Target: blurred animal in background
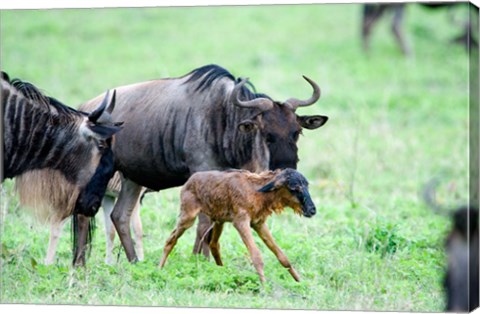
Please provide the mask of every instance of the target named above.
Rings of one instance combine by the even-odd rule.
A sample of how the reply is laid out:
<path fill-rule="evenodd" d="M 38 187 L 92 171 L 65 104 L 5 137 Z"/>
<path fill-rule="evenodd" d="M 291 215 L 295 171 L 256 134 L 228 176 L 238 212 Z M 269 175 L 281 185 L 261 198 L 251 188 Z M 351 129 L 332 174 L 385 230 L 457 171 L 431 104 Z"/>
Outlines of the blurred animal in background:
<path fill-rule="evenodd" d="M 301 280 L 286 256 L 274 241 L 266 223 L 267 218 L 274 213 L 280 214 L 288 205 L 296 213 L 308 217 L 315 215 L 316 209 L 308 191 L 308 182 L 304 176 L 297 171 L 292 169 L 281 170 L 264 172 L 258 174 L 243 170 L 215 171 L 197 172 L 190 177 L 181 190 L 181 208 L 177 225 L 166 242 L 159 267 L 163 267 L 169 254 L 174 247 L 177 241 L 187 229 L 191 227 L 200 212 L 206 215 L 211 219 L 212 236 L 209 242 L 209 247 L 217 265 L 223 266 L 220 254 L 219 240 L 225 222 L 231 222 L 239 233 L 250 254 L 253 263 L 262 283 L 265 279 L 261 254 L 255 243 L 250 227 L 254 229 L 262 240 L 297 282 Z"/>
<path fill-rule="evenodd" d="M 316 129 L 327 123 L 328 117 L 321 115 L 306 116 L 297 114 L 297 109 L 314 104 L 320 97 L 320 88 L 313 80 L 304 77 L 313 90 L 312 95 L 304 100 L 293 98 L 282 101 L 275 101 L 265 94 L 252 92 L 253 86 L 245 79 L 237 79 L 225 69 L 217 65 L 206 65 L 180 77 L 154 80 L 117 88 L 117 106 L 113 116 L 125 122 L 124 130 L 115 138 L 114 152 L 117 170 L 122 173 L 121 190 L 111 216 L 129 261 L 134 262 L 138 260 L 130 233 L 130 218 L 144 187 L 157 191 L 183 185 L 193 173 L 200 171 L 239 168 L 256 172 L 280 168 L 296 168 L 298 160 L 297 140 L 304 129 Z M 194 252 L 209 255 L 208 235 L 204 241 L 199 241 L 211 224 L 208 217 L 200 213 Z M 95 107 L 104 95 L 100 95 L 80 107 L 87 111 Z"/>
<path fill-rule="evenodd" d="M 374 27 L 382 16 L 389 13 L 393 14 L 391 25 L 391 30 L 401 50 L 404 55 L 411 55 L 412 51 L 405 37 L 403 26 L 404 15 L 406 14 L 406 3 L 384 3 L 376 4 L 374 3 L 364 4 L 363 10 L 362 23 L 362 43 L 364 51 L 368 53 L 370 49 L 370 39 L 372 31 Z M 472 26 L 472 22 L 468 15 L 461 22 L 452 20 L 454 22 L 462 28 L 462 33 L 451 40 L 454 43 L 461 44 L 465 46 L 467 50 L 471 47 L 477 47 L 478 45 L 477 39 L 473 37 Z M 418 4 L 426 8 L 433 9 L 457 7 L 461 5 L 466 5 L 466 3 L 444 2 L 431 2 L 421 3 Z"/>
<path fill-rule="evenodd" d="M 444 286 L 446 297 L 446 311 L 465 312 L 472 311 L 479 306 L 479 214 L 478 207 L 473 205 L 467 206 L 462 206 L 450 212 L 436 201 L 435 192 L 436 188 L 439 184 L 439 180 L 433 178 L 426 186 L 423 193 L 423 198 L 428 205 L 436 212 L 442 215 L 448 214 L 452 221 L 452 227 L 446 239 L 445 246 L 448 259 L 446 273 L 444 280 Z"/>
<path fill-rule="evenodd" d="M 448 267 L 444 283 L 447 296 L 447 301 L 446 310 L 449 311 L 461 312 L 472 311 L 479 306 L 479 255 L 478 208 L 471 206 L 467 207 L 459 207 L 453 214 L 453 226 L 446 240 L 446 248 L 448 259 Z"/>

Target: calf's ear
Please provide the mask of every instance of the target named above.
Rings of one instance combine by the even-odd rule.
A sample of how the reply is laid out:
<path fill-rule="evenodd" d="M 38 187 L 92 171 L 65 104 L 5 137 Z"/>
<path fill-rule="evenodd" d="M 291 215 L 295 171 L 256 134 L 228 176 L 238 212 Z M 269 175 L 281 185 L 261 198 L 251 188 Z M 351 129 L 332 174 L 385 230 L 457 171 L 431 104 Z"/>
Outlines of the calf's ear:
<path fill-rule="evenodd" d="M 256 191 L 265 193 L 268 192 L 273 191 L 275 189 L 275 185 L 273 180 L 272 182 L 270 182 L 258 190 Z"/>
<path fill-rule="evenodd" d="M 316 129 L 322 126 L 328 121 L 328 117 L 326 116 L 319 115 L 309 116 L 298 116 L 297 114 L 297 120 L 300 125 L 304 128 L 309 129 Z"/>
<path fill-rule="evenodd" d="M 287 181 L 287 179 L 284 173 L 286 172 L 282 171 L 274 177 L 272 181 L 268 183 L 257 191 L 260 192 L 270 192 L 278 189 L 285 185 Z"/>

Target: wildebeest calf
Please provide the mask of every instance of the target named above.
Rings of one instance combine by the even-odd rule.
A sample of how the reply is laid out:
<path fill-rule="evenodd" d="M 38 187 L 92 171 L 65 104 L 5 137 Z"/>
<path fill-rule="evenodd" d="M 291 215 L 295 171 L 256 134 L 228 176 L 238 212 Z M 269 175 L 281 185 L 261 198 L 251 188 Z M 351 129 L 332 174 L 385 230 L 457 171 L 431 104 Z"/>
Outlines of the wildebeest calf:
<path fill-rule="evenodd" d="M 266 224 L 266 219 L 273 213 L 281 213 L 285 207 L 291 207 L 295 213 L 302 214 L 306 217 L 311 217 L 317 212 L 308 190 L 308 183 L 304 176 L 295 170 L 287 168 L 282 170 L 263 172 L 259 174 L 243 170 L 215 171 L 198 172 L 191 176 L 181 190 L 181 210 L 176 227 L 166 242 L 159 267 L 163 267 L 169 254 L 182 234 L 192 226 L 197 216 L 202 213 L 211 218 L 213 231 L 209 245 L 212 254 L 217 265 L 223 265 L 220 255 L 219 239 L 225 222 L 231 222 L 238 231 L 250 254 L 254 265 L 260 277 L 261 283 L 265 281 L 262 258 L 259 250 L 255 244 L 250 228 L 252 227 L 271 251 L 275 254 L 280 263 L 287 269 L 296 281 L 300 281 L 299 277 L 286 256 L 275 242 Z"/>

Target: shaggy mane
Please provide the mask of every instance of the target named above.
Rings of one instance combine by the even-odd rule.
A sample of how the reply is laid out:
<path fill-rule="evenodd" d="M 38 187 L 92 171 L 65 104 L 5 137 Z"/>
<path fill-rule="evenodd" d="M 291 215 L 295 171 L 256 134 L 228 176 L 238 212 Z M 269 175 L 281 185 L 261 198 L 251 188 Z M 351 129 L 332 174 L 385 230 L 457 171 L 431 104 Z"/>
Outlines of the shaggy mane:
<path fill-rule="evenodd" d="M 62 115 L 69 116 L 83 114 L 72 108 L 66 105 L 54 98 L 45 95 L 35 86 L 31 83 L 21 80 L 17 78 L 10 81 L 8 74 L 2 71 L 2 78 L 6 80 L 11 86 L 27 99 L 39 105 L 45 107 L 49 111 L 54 107 L 58 113 Z"/>
<path fill-rule="evenodd" d="M 198 82 L 198 86 L 196 87 L 195 91 L 204 91 L 208 89 L 212 86 L 215 81 L 225 77 L 229 79 L 237 84 L 242 80 L 240 78 L 236 78 L 227 70 L 220 66 L 213 64 L 211 64 L 195 69 L 186 75 L 191 77 L 183 84 L 186 84 L 194 82 Z M 241 100 L 250 100 L 258 98 L 265 98 L 272 99 L 266 95 L 261 93 L 257 93 L 255 88 L 253 84 L 249 81 L 246 85 L 243 86 L 240 95 Z M 253 91 L 248 88 L 249 85 Z"/>

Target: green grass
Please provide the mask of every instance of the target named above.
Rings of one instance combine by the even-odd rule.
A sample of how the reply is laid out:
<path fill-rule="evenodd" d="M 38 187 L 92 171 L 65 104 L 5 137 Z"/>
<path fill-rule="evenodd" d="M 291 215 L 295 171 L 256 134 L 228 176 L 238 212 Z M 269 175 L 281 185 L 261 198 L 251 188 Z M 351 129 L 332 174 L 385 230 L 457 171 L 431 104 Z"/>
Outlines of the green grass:
<path fill-rule="evenodd" d="M 36 225 L 25 211 L 19 207 L 9 179 L 2 185 L 1 280 L 0 302 L 5 303 L 40 303 L 313 309 L 406 311 L 441 311 L 444 307 L 442 283 L 445 261 L 443 242 L 451 222 L 427 209 L 417 196 L 421 186 L 433 176 L 442 174 L 445 178 L 438 197 L 446 204 L 458 204 L 468 200 L 468 59 L 464 49 L 447 42 L 459 32 L 442 12 L 431 12 L 411 4 L 405 20 L 405 29 L 415 57 L 404 59 L 389 32 L 389 22 L 385 18 L 374 31 L 369 58 L 362 53 L 359 33 L 361 6 L 356 4 L 330 5 L 121 9 L 20 11 L 1 11 L 1 65 L 10 75 L 30 81 L 47 93 L 74 107 L 112 87 L 156 78 L 182 75 L 199 66 L 211 63 L 221 64 L 237 76 L 249 76 L 258 90 L 279 100 L 308 97 L 310 89 L 300 76 L 304 74 L 316 80 L 322 88 L 322 98 L 315 106 L 298 110 L 302 114 L 324 114 L 330 117 L 329 122 L 318 131 L 305 131 L 299 142 L 300 169 L 310 181 L 310 191 L 319 211 L 311 220 L 295 216 L 290 212 L 271 218 L 268 223 L 275 238 L 301 276 L 302 282 L 296 284 L 258 237 L 255 238 L 263 254 L 267 284 L 262 288 L 243 244 L 233 228 L 227 225 L 221 240 L 224 268 L 191 253 L 195 233 L 193 228 L 182 237 L 162 270 L 157 268 L 164 242 L 174 226 L 179 208 L 179 189 L 147 194 L 142 207 L 146 260 L 131 266 L 117 243 L 118 263 L 114 266 L 105 266 L 102 215 L 98 215 L 99 222 L 92 252 L 86 268 L 71 268 L 70 238 L 66 229 L 60 241 L 55 266 L 42 265 L 48 239 L 48 227 Z"/>

